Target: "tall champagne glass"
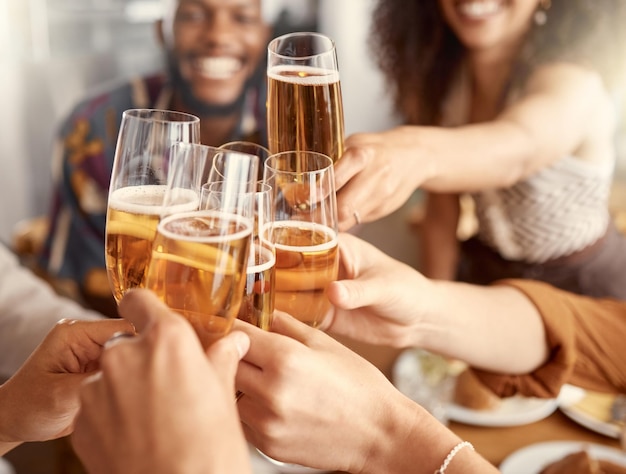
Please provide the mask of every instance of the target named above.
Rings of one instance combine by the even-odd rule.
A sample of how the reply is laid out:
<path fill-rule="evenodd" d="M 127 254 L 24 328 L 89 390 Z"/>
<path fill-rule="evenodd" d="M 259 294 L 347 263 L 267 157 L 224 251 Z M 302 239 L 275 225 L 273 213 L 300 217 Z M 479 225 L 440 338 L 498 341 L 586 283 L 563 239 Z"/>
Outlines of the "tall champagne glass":
<path fill-rule="evenodd" d="M 273 219 L 273 208 L 271 187 L 259 181 L 256 191 L 252 193 L 247 193 L 242 197 L 252 201 L 252 216 L 254 223 L 252 239 L 246 272 L 246 281 L 243 299 L 237 318 L 245 321 L 265 330 L 269 330 L 274 309 L 275 283 L 275 265 L 276 259 L 275 248 L 268 235 L 268 231 Z M 216 209 L 224 207 L 226 197 L 223 191 L 224 183 L 220 182 L 216 182 L 203 185 L 203 196 L 202 200 L 204 209 Z"/>
<path fill-rule="evenodd" d="M 271 153 L 267 148 L 257 143 L 246 141 L 234 141 L 223 144 L 218 148 L 225 149 L 250 154 L 259 157 L 259 180 L 263 180 L 263 165 Z"/>
<path fill-rule="evenodd" d="M 335 45 L 331 39 L 319 33 L 297 32 L 277 37 L 271 41 L 268 47 L 268 102 L 267 113 L 269 149 L 273 153 L 298 150 L 319 152 L 328 155 L 334 162 L 340 158 L 343 152 L 344 130 L 343 106 Z"/>
<path fill-rule="evenodd" d="M 275 216 L 271 226 L 270 239 L 276 247 L 276 281 L 275 308 L 290 314 L 313 327 L 321 325 L 331 305 L 325 294 L 329 282 L 336 280 L 338 271 L 338 242 L 337 213 L 333 161 L 327 156 L 317 152 L 291 151 L 270 156 L 265 165 L 265 181 L 272 189 Z"/>
<path fill-rule="evenodd" d="M 250 244 L 253 230 L 252 200 L 242 198 L 242 189 L 236 182 L 224 188 L 228 205 L 209 210 L 199 209 L 201 187 L 199 178 L 210 165 L 195 167 L 180 161 L 168 182 L 163 203 L 162 217 L 158 225 L 144 286 L 153 291 L 172 309 L 187 318 L 196 331 L 204 347 L 208 347 L 214 341 L 228 332 L 239 311 L 243 295 Z M 230 152 L 236 155 L 232 159 L 246 162 L 250 180 L 257 175 L 258 157 Z M 243 191 L 252 192 L 256 189 L 244 182 Z M 195 202 L 194 211 L 186 209 L 184 203 Z"/>
<path fill-rule="evenodd" d="M 176 142 L 198 142 L 200 133 L 198 118 L 193 115 L 166 110 L 132 109 L 124 112 L 118 137 L 109 190 L 106 224 L 106 246 L 105 257 L 108 276 L 114 297 L 118 302 L 128 289 L 142 286 L 145 271 L 150 255 L 150 251 L 159 218 L 169 170 L 173 167 L 170 158 L 170 146 Z"/>

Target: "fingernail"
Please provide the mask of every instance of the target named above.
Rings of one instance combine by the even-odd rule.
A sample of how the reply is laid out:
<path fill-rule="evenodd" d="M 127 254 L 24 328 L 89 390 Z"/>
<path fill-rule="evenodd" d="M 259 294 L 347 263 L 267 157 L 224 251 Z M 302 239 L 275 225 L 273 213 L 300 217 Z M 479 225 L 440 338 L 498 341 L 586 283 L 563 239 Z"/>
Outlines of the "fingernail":
<path fill-rule="evenodd" d="M 249 349 L 250 345 L 250 340 L 247 334 L 237 331 L 232 334 L 235 336 L 235 345 L 239 355 L 239 359 L 241 359 L 245 356 Z"/>

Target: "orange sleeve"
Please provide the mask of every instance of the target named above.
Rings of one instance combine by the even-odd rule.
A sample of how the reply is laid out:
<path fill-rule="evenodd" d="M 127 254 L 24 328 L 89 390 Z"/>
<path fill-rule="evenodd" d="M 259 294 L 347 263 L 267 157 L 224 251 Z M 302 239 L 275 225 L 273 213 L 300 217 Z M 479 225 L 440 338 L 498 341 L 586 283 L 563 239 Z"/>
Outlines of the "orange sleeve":
<path fill-rule="evenodd" d="M 510 396 L 518 393 L 526 396 L 555 397 L 563 384 L 568 383 L 590 390 L 605 392 L 626 392 L 626 302 L 612 299 L 601 299 L 573 294 L 553 287 L 545 283 L 528 280 L 502 280 L 495 284 L 514 287 L 526 295 L 538 309 L 544 322 L 549 353 L 548 361 L 531 373 L 520 375 L 505 375 L 476 370 L 477 375 L 492 390 L 500 396 Z"/>

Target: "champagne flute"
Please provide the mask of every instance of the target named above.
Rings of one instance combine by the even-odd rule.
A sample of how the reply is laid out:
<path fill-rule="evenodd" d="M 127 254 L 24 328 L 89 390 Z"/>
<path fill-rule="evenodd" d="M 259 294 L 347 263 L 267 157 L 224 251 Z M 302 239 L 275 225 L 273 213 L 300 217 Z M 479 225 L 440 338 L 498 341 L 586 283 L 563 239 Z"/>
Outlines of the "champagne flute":
<path fill-rule="evenodd" d="M 170 159 L 170 146 L 176 142 L 199 142 L 199 118 L 189 114 L 165 110 L 141 109 L 130 109 L 123 113 L 111 176 L 106 220 L 105 255 L 107 273 L 114 297 L 118 303 L 128 289 L 142 286 L 153 240 L 159 218 L 169 170 L 172 166 Z"/>
<path fill-rule="evenodd" d="M 275 265 L 276 259 L 275 248 L 268 235 L 268 227 L 273 219 L 273 211 L 271 187 L 264 183 L 258 181 L 256 191 L 252 193 L 246 193 L 245 198 L 252 201 L 252 217 L 254 221 L 253 233 L 246 273 L 246 281 L 243 299 L 239 312 L 238 318 L 265 330 L 270 328 L 274 307 L 275 285 Z M 223 182 L 207 183 L 203 186 L 202 209 L 215 209 L 224 208 L 226 199 Z"/>
<path fill-rule="evenodd" d="M 338 242 L 337 211 L 333 163 L 330 157 L 317 152 L 301 151 L 289 151 L 270 156 L 265 165 L 265 181 L 272 189 L 275 216 L 271 226 L 270 239 L 276 247 L 276 281 L 275 308 L 286 312 L 313 327 L 320 327 L 330 308 L 330 303 L 325 295 L 328 284 L 336 279 L 338 274 Z"/>
<path fill-rule="evenodd" d="M 158 224 L 149 265 L 146 274 L 145 287 L 151 290 L 173 310 L 184 316 L 192 325 L 205 348 L 230 331 L 242 301 L 249 251 L 253 228 L 252 201 L 244 198 L 246 192 L 254 192 L 254 187 L 248 182 L 257 183 L 252 179 L 258 175 L 258 157 L 224 150 L 218 153 L 232 154 L 233 163 L 237 162 L 240 170 L 248 169 L 248 180 L 243 182 L 233 182 L 224 187 L 226 206 L 209 209 L 200 208 L 201 177 L 212 164 L 212 159 L 195 165 L 188 160 L 180 160 L 171 174 L 163 200 L 162 217 Z M 190 212 L 183 203 L 194 202 L 195 206 Z"/>
<path fill-rule="evenodd" d="M 234 141 L 223 144 L 218 148 L 225 149 L 244 153 L 256 156 L 259 158 L 259 180 L 263 180 L 263 165 L 271 153 L 267 148 L 257 143 L 245 141 Z"/>
<path fill-rule="evenodd" d="M 275 38 L 268 44 L 268 64 L 267 68 L 268 86 L 267 116 L 269 149 L 273 153 L 298 150 L 319 152 L 328 155 L 335 163 L 343 154 L 344 128 L 343 106 L 335 44 L 330 38 L 319 33 L 305 32 L 294 32 Z"/>

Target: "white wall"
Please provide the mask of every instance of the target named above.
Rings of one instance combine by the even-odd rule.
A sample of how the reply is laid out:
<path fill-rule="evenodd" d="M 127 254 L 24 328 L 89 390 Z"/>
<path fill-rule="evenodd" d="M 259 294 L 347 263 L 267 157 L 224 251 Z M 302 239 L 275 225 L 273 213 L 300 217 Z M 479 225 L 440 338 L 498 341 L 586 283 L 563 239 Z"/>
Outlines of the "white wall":
<path fill-rule="evenodd" d="M 369 131 L 379 131 L 387 128 L 397 122 L 392 111 L 390 99 L 385 92 L 383 80 L 372 59 L 368 54 L 367 43 L 371 19 L 371 11 L 374 5 L 374 0 L 320 0 L 319 30 L 334 39 L 336 43 L 344 104 L 346 134 Z"/>

